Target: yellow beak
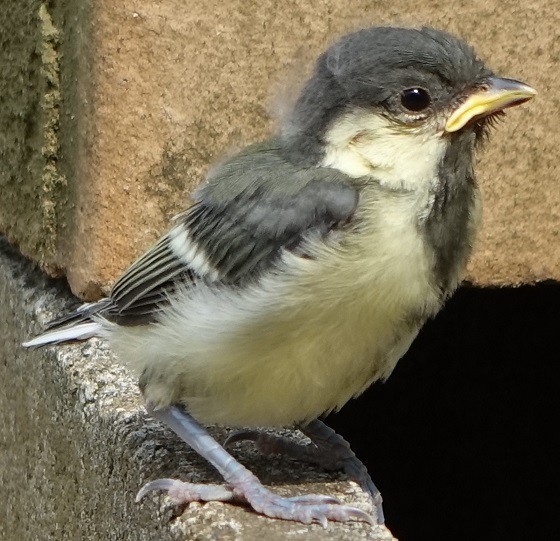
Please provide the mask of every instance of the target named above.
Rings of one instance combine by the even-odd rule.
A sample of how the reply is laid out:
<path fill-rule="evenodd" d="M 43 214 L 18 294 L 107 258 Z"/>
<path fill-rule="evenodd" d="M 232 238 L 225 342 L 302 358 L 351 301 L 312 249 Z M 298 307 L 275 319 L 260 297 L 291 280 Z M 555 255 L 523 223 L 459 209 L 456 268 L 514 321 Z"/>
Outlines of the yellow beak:
<path fill-rule="evenodd" d="M 472 94 L 452 112 L 446 122 L 445 127 L 445 132 L 454 132 L 459 130 L 464 127 L 467 123 L 474 119 L 483 117 L 512 106 L 518 105 L 532 98 L 537 94 L 536 90 L 525 84 L 516 80 L 501 78 L 490 78 L 483 88 L 478 89 Z"/>

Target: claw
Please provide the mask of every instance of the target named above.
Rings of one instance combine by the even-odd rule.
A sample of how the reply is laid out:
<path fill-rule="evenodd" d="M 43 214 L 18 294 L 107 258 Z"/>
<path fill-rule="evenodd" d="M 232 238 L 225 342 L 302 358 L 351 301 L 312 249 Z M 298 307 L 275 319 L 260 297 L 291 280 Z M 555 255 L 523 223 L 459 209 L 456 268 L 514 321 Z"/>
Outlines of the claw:
<path fill-rule="evenodd" d="M 347 520 L 351 518 L 358 521 L 362 521 L 367 523 L 374 527 L 377 523 L 371 515 L 362 510 L 358 508 L 347 506 L 336 508 L 332 518 L 336 520 L 342 521 Z M 341 513 L 337 513 L 338 510 Z"/>
<path fill-rule="evenodd" d="M 159 490 L 165 490 L 169 492 L 177 481 L 173 479 L 167 478 L 162 478 L 146 483 L 138 492 L 135 498 L 135 502 L 137 503 L 143 499 L 149 492 Z"/>
<path fill-rule="evenodd" d="M 232 433 L 227 437 L 224 443 L 224 448 L 231 447 L 232 444 L 237 443 L 243 441 L 252 441 L 256 442 L 258 440 L 260 433 L 255 430 L 239 430 Z"/>
<path fill-rule="evenodd" d="M 377 513 L 377 515 L 378 521 L 377 519 L 378 524 L 384 524 L 385 520 L 384 515 L 382 501 L 382 497 L 379 491 L 377 491 L 373 496 L 372 494 L 372 499 L 373 505 Z"/>
<path fill-rule="evenodd" d="M 362 521 L 374 526 L 376 523 L 370 515 L 360 509 L 354 507 L 342 505 L 327 505 L 323 506 L 317 506 L 317 508 L 311 510 L 310 516 L 311 520 L 317 522 L 326 528 L 329 520 L 344 522 L 351 520 Z"/>
<path fill-rule="evenodd" d="M 327 504 L 336 505 L 340 505 L 343 503 L 337 498 L 328 496 L 312 494 L 308 494 L 310 495 L 305 495 L 293 497 L 288 498 L 291 502 L 310 505 L 316 505 Z"/>

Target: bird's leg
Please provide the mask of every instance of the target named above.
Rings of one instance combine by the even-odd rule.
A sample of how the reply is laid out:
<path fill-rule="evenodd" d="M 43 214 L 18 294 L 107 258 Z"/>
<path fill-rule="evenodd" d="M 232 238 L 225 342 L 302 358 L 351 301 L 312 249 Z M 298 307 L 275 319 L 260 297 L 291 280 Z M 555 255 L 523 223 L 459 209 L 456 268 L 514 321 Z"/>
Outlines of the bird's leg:
<path fill-rule="evenodd" d="M 370 495 L 378 515 L 378 523 L 383 523 L 382 496 L 373 482 L 365 466 L 356 456 L 345 439 L 321 421 L 317 419 L 298 428 L 312 441 L 308 444 L 298 443 L 292 440 L 257 430 L 243 430 L 235 432 L 228 437 L 223 446 L 227 447 L 238 441 L 249 440 L 254 441 L 258 449 L 265 455 L 276 454 L 283 454 L 295 459 L 316 464 L 328 470 L 342 470 L 352 479 L 359 483 L 363 490 Z"/>
<path fill-rule="evenodd" d="M 188 503 L 192 501 L 237 501 L 247 503 L 256 511 L 267 516 L 306 523 L 318 522 L 325 526 L 328 520 L 340 521 L 359 520 L 374 524 L 372 517 L 358 508 L 342 505 L 336 498 L 320 495 L 310 495 L 288 498 L 281 497 L 273 493 L 263 486 L 255 475 L 238 462 L 221 446 L 217 443 L 197 421 L 179 407 L 173 406 L 161 409 L 155 409 L 148 406 L 148 413 L 169 426 L 178 436 L 215 467 L 224 478 L 226 485 L 209 485 L 188 483 L 171 479 L 161 479 L 147 483 L 138 493 L 137 501 L 152 490 L 165 489 L 171 498 L 178 503 Z"/>

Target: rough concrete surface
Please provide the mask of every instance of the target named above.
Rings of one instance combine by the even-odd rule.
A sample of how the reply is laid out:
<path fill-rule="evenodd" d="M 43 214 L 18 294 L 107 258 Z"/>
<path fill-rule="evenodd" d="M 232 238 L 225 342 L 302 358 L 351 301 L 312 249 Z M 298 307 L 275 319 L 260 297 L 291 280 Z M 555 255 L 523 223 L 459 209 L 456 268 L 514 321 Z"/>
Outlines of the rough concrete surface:
<path fill-rule="evenodd" d="M 221 482 L 218 474 L 169 432 L 145 415 L 135 383 L 125 370 L 116 364 L 102 342 L 95 340 L 77 345 L 28 351 L 20 346 L 21 342 L 39 329 L 40 325 L 73 301 L 65 288 L 47 280 L 0 238 L 0 317 L 2 321 L 2 344 L 0 349 L 0 534 L 2 540 L 163 540 L 255 540 L 259 539 L 352 540 L 393 540 L 387 529 L 358 523 L 330 524 L 325 531 L 320 525 L 305 525 L 263 518 L 245 508 L 216 503 L 191 505 L 182 513 L 159 496 L 149 496 L 140 504 L 134 503 L 135 493 L 145 481 L 163 476 L 177 476 L 195 482 Z M 367 499 L 355 484 L 347 481 L 340 475 L 327 474 L 286 459 L 260 457 L 248 444 L 238 446 L 233 452 L 266 483 L 282 494 L 327 493 L 338 496 L 344 501 L 368 509 Z M 211 431 L 221 442 L 226 437 L 226 430 L 217 428 Z"/>
<path fill-rule="evenodd" d="M 192 188 L 202 181 L 205 170 L 223 154 L 266 135 L 274 127 L 268 110 L 280 111 L 310 62 L 327 43 L 346 31 L 372 24 L 433 25 L 465 37 L 498 73 L 527 81 L 540 91 L 537 100 L 510 112 L 483 153 L 478 169 L 485 200 L 484 230 L 468 276 L 476 284 L 513 284 L 560 277 L 560 203 L 557 126 L 559 117 L 560 12 L 554 3 L 535 0 L 428 0 L 410 7 L 408 0 L 388 2 L 323 0 L 255 1 L 182 0 L 60 1 L 25 0 L 0 11 L 0 188 L 4 195 L 0 204 L 0 230 L 51 273 L 66 272 L 74 292 L 85 298 L 96 298 L 124 268 L 166 229 L 170 217 L 187 205 Z"/>

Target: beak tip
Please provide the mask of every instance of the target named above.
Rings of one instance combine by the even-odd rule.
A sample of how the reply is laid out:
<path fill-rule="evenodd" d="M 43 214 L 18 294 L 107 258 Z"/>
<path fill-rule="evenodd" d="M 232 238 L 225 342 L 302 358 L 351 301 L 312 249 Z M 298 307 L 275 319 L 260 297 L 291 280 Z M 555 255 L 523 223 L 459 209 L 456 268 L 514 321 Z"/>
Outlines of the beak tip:
<path fill-rule="evenodd" d="M 536 96 L 538 95 L 538 91 L 534 88 L 524 83 L 519 82 L 518 85 L 519 83 L 518 91 L 521 93 L 526 95 L 527 99 L 531 99 Z"/>
<path fill-rule="evenodd" d="M 474 118 L 487 116 L 492 113 L 523 103 L 533 98 L 538 94 L 536 90 L 530 86 L 517 80 L 501 78 L 491 78 L 483 90 L 478 91 L 473 94 L 459 107 L 450 115 L 445 126 L 445 132 L 451 132 L 458 131 Z"/>

